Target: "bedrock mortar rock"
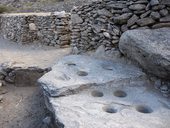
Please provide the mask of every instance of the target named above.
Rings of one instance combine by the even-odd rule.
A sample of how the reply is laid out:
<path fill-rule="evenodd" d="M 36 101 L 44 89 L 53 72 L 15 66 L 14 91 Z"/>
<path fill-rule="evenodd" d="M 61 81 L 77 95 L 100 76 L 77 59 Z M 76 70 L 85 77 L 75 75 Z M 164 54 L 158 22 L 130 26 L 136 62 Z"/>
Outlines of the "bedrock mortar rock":
<path fill-rule="evenodd" d="M 130 64 L 126 64 L 126 62 L 116 61 L 115 62 L 104 60 L 97 59 L 93 57 L 86 56 L 80 55 L 72 55 L 64 57 L 60 60 L 52 67 L 52 71 L 46 74 L 38 80 L 40 84 L 41 84 L 45 92 L 47 92 L 50 96 L 55 97 L 69 95 L 77 93 L 85 89 L 89 88 L 93 86 L 99 86 L 106 83 L 113 83 L 126 84 L 128 83 L 132 85 L 134 84 L 137 85 L 143 83 L 144 85 L 146 81 L 147 81 L 145 73 L 142 72 L 139 68 L 135 66 Z"/>
<path fill-rule="evenodd" d="M 57 128 L 111 128 L 113 127 L 118 128 L 122 127 L 123 128 L 137 127 L 146 128 L 167 128 L 169 125 L 169 114 L 170 116 L 169 107 L 170 103 L 169 100 L 163 97 L 153 89 L 150 87 L 150 83 L 146 77 L 145 73 L 142 72 L 141 69 L 132 64 L 128 64 L 123 60 L 116 59 L 111 61 L 104 59 L 97 59 L 93 57 L 80 55 L 70 55 L 61 59 L 53 66 L 52 71 L 46 74 L 38 80 L 41 85 L 44 93 L 47 108 L 52 112 L 53 116 L 53 121 Z M 162 87 L 158 81 L 156 84 L 160 88 L 162 92 L 167 93 L 168 86 L 163 85 Z M 148 106 L 149 108 L 148 113 L 143 113 L 139 112 L 137 108 L 146 108 L 148 111 Z M 117 94 L 114 92 L 118 92 Z M 155 125 L 155 121 L 157 122 Z"/>
<path fill-rule="evenodd" d="M 150 30 L 151 29 L 143 30 L 130 30 L 126 32 L 121 36 L 119 44 L 120 51 L 125 55 L 132 59 L 136 61 L 148 72 L 161 78 L 170 80 L 170 28 L 160 28 L 162 29 L 158 29 Z"/>

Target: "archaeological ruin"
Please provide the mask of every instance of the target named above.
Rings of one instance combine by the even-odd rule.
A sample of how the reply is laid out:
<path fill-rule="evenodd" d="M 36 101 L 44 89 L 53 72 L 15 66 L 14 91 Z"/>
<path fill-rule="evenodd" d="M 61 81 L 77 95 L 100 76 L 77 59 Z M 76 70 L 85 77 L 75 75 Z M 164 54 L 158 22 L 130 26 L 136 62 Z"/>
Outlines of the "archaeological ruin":
<path fill-rule="evenodd" d="M 74 6 L 70 12 L 60 11 L 62 12 L 41 12 L 19 13 L 6 13 L 0 14 L 0 128 L 31 128 L 128 128 L 170 128 L 170 36 L 170 0 L 96 0 L 90 3 L 86 3 L 81 6 Z"/>

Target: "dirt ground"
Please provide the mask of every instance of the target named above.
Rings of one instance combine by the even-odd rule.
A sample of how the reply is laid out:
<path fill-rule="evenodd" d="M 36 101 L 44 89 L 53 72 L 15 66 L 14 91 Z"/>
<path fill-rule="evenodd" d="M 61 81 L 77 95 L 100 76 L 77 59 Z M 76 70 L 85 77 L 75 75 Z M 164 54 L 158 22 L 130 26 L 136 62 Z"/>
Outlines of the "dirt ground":
<path fill-rule="evenodd" d="M 0 128 L 47 128 L 47 127 L 43 122 L 44 118 L 49 116 L 49 113 L 48 113 L 44 102 L 44 98 L 42 92 L 42 91 L 39 86 L 33 86 L 27 85 L 23 87 L 16 87 L 13 85 L 8 85 L 0 87 Z M 11 62 L 11 66 L 26 67 L 38 67 L 43 69 L 46 68 L 51 67 L 56 61 L 57 60 L 63 56 L 70 54 L 71 49 L 70 48 L 58 49 L 50 47 L 44 46 L 42 46 L 38 44 L 22 45 L 5 40 L 1 38 L 0 39 L 0 65 L 3 64 L 10 64 Z"/>
<path fill-rule="evenodd" d="M 42 91 L 40 91 L 40 87 L 16 87 L 12 85 L 8 85 L 6 86 L 0 87 L 0 128 L 44 128 L 43 120 L 48 114 L 47 109 L 46 109 L 43 96 Z"/>

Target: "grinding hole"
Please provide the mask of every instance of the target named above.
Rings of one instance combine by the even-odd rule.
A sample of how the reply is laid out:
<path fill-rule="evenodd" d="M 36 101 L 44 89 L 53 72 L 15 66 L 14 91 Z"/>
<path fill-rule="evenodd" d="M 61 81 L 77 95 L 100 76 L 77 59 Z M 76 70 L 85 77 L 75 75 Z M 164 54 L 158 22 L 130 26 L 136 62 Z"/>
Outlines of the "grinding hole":
<path fill-rule="evenodd" d="M 146 106 L 139 105 L 141 106 L 137 106 L 136 109 L 138 112 L 147 114 L 148 113 L 152 113 L 153 111 L 150 107 Z"/>
<path fill-rule="evenodd" d="M 110 106 L 105 106 L 107 107 L 103 107 L 103 111 L 104 111 L 108 113 L 116 113 L 117 111 L 114 107 Z"/>
<path fill-rule="evenodd" d="M 118 90 L 114 92 L 114 96 L 119 97 L 121 97 L 122 98 L 127 96 L 126 92 L 125 92 L 121 90 Z"/>
<path fill-rule="evenodd" d="M 87 76 L 89 74 L 87 72 L 83 71 L 79 71 L 76 73 L 80 76 Z"/>
<path fill-rule="evenodd" d="M 99 91 L 94 91 L 90 94 L 94 97 L 103 97 L 103 93 Z"/>
<path fill-rule="evenodd" d="M 109 64 L 102 64 L 102 68 L 106 70 L 113 70 L 113 65 Z"/>
<path fill-rule="evenodd" d="M 76 66 L 76 64 L 71 62 L 67 63 L 65 63 L 69 66 Z"/>

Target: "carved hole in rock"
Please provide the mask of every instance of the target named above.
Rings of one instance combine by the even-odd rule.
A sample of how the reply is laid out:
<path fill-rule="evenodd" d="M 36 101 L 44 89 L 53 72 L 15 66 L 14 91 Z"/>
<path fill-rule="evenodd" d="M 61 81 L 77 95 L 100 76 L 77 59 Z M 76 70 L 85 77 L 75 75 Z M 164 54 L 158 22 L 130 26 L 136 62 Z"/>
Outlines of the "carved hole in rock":
<path fill-rule="evenodd" d="M 102 68 L 106 70 L 113 70 L 113 65 L 109 64 L 102 64 Z"/>
<path fill-rule="evenodd" d="M 115 95 L 113 96 L 120 97 L 122 98 L 127 96 L 126 92 L 125 92 L 121 90 L 118 90 L 113 93 Z"/>
<path fill-rule="evenodd" d="M 67 63 L 65 63 L 69 66 L 76 66 L 76 64 L 71 62 Z"/>
<path fill-rule="evenodd" d="M 113 67 L 109 66 L 103 66 L 103 69 L 108 70 L 113 70 Z"/>
<path fill-rule="evenodd" d="M 96 91 L 92 91 L 91 95 L 94 97 L 103 97 L 103 93 L 99 91 L 95 90 Z"/>
<path fill-rule="evenodd" d="M 78 70 L 77 75 L 82 76 L 87 76 L 89 74 L 87 72 L 83 71 L 79 71 Z"/>
<path fill-rule="evenodd" d="M 104 111 L 108 113 L 117 113 L 117 111 L 114 107 L 110 106 L 105 106 L 104 108 L 103 106 L 103 111 Z"/>
<path fill-rule="evenodd" d="M 136 110 L 141 113 L 145 113 L 146 114 L 154 112 L 153 111 L 150 107 L 142 105 L 138 105 L 140 106 L 136 106 Z"/>

